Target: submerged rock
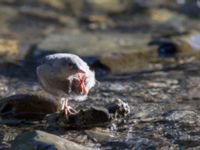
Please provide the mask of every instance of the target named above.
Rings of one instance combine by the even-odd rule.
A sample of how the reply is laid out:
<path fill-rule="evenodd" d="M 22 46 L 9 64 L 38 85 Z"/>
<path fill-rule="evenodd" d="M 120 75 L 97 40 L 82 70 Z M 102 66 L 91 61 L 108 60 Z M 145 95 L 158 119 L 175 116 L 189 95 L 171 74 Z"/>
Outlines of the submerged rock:
<path fill-rule="evenodd" d="M 16 119 L 35 120 L 41 120 L 48 114 L 57 112 L 59 109 L 59 104 L 55 97 L 49 95 L 35 94 L 17 94 L 19 95 L 15 95 L 1 99 L 0 102 L 0 114 L 1 118 L 6 119 L 11 119 L 16 118 Z"/>
<path fill-rule="evenodd" d="M 37 131 L 28 132 L 18 135 L 12 143 L 12 145 L 11 150 L 87 150 L 91 149 L 91 148 L 83 146 L 73 142 L 52 134 L 44 132 L 45 131 L 35 130 Z"/>

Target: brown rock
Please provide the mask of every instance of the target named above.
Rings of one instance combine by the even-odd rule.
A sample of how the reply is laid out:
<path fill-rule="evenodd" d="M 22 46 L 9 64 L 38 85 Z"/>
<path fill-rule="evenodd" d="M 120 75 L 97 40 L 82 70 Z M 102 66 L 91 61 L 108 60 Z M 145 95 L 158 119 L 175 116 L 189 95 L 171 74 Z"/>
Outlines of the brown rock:
<path fill-rule="evenodd" d="M 128 0 L 124 1 L 118 0 L 91 0 L 93 1 L 89 1 L 90 6 L 95 10 L 97 11 L 111 13 L 111 12 L 114 13 L 119 13 L 131 8 L 131 7 L 133 4 L 133 0 Z"/>
<path fill-rule="evenodd" d="M 46 115 L 47 114 L 53 113 L 57 111 L 58 111 L 59 107 L 58 101 L 55 98 L 55 97 L 49 95 L 31 94 L 17 94 L 19 95 L 15 95 L 1 99 L 0 102 L 0 115 L 3 119 L 5 118 L 6 119 L 13 118 L 31 120 L 42 120 Z"/>
<path fill-rule="evenodd" d="M 7 54 L 14 55 L 12 54 L 17 54 L 18 53 L 17 42 L 16 40 L 10 40 L 4 39 L 0 39 L 0 52 L 1 56 L 3 53 L 3 55 Z"/>

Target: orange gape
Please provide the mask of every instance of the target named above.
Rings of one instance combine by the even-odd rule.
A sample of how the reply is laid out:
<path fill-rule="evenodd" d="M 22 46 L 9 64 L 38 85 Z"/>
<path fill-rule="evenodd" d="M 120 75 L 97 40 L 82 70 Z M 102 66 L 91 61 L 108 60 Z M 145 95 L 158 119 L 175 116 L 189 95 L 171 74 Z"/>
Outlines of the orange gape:
<path fill-rule="evenodd" d="M 87 77 L 86 78 L 85 72 L 81 71 L 78 71 L 77 76 L 80 82 L 80 89 L 81 93 L 86 94 L 88 93 L 88 91 L 85 86 L 85 83 L 84 83 Z"/>

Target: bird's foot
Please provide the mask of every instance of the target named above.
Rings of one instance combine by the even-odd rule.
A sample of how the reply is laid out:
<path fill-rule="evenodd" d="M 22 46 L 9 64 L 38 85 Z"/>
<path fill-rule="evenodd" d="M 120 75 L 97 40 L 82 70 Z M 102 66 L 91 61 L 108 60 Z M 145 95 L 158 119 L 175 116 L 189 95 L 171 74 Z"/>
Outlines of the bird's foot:
<path fill-rule="evenodd" d="M 70 106 L 65 106 L 63 110 L 64 110 L 64 114 L 67 115 L 73 115 L 77 113 L 77 111 Z"/>
<path fill-rule="evenodd" d="M 65 97 L 61 99 L 62 105 L 61 109 L 64 113 L 66 115 L 72 115 L 77 113 L 77 111 L 70 106 L 68 106 L 68 99 Z"/>

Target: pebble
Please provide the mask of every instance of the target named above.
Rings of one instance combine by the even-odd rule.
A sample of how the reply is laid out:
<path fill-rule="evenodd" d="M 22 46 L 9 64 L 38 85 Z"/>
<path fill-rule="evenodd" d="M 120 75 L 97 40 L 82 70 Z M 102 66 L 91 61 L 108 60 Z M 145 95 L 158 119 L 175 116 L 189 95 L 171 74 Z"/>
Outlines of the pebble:
<path fill-rule="evenodd" d="M 189 40 L 190 41 L 188 41 L 191 47 L 196 50 L 200 50 L 200 34 L 194 34 L 196 35 L 192 35 Z"/>
<path fill-rule="evenodd" d="M 176 45 L 173 43 L 168 42 L 164 42 L 159 45 L 161 46 L 159 46 L 157 51 L 158 55 L 158 56 L 163 57 L 174 57 L 176 55 L 177 51 Z"/>

